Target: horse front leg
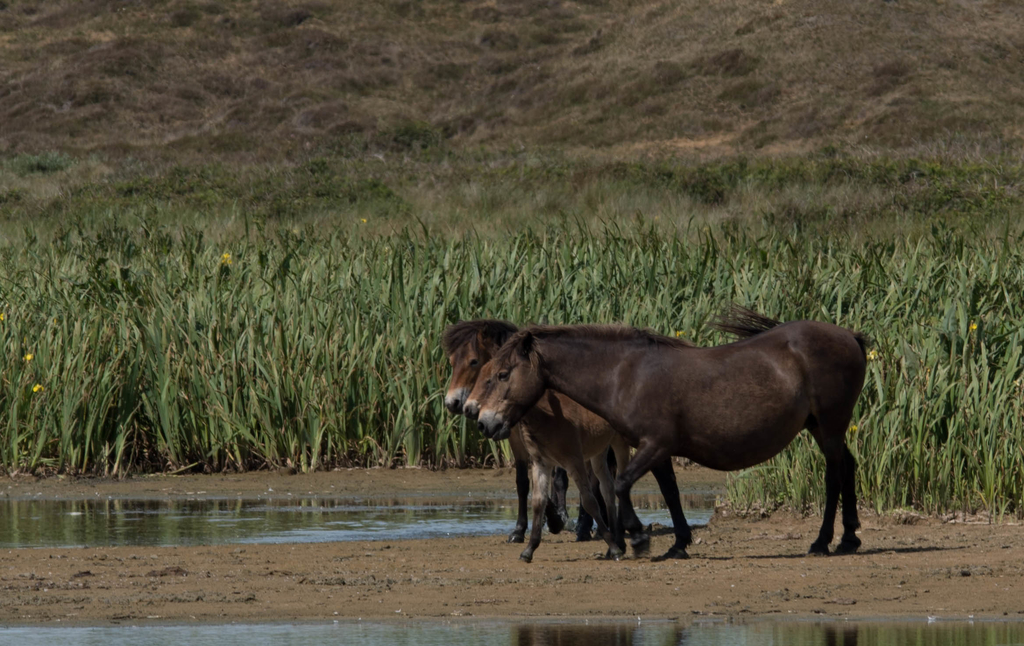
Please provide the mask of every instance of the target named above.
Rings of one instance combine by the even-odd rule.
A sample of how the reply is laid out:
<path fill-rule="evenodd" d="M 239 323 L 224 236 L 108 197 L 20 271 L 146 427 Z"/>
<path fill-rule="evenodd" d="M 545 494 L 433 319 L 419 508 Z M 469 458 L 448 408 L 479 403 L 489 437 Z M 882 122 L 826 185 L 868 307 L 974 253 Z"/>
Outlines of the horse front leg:
<path fill-rule="evenodd" d="M 668 452 L 652 443 L 641 441 L 640 447 L 627 465 L 618 475 L 615 482 L 615 493 L 618 499 L 619 506 L 615 528 L 616 541 L 620 544 L 624 544 L 623 533 L 623 516 L 636 515 L 631 502 L 630 494 L 631 488 L 638 479 L 651 470 L 652 466 L 670 458 Z M 632 535 L 631 541 L 633 545 L 649 545 L 650 539 L 646 532 L 642 531 Z"/>
<path fill-rule="evenodd" d="M 563 530 L 568 519 L 566 508 L 566 497 L 568 486 L 568 477 L 565 470 L 559 467 L 555 469 L 551 487 L 552 491 L 545 512 L 549 531 L 553 534 L 558 534 Z"/>
<path fill-rule="evenodd" d="M 655 562 L 670 559 L 689 559 L 686 549 L 692 542 L 692 533 L 683 512 L 678 487 L 670 458 L 652 466 L 651 471 L 657 481 L 665 502 L 669 509 L 672 519 L 675 538 L 675 543 L 664 555 L 651 559 Z"/>
<path fill-rule="evenodd" d="M 614 481 L 605 454 L 606 450 L 599 455 L 590 459 L 590 464 L 598 480 L 601 493 L 605 502 L 604 519 L 608 519 L 609 522 L 599 522 L 598 526 L 602 536 L 605 536 L 602 527 L 609 524 L 611 520 L 618 516 L 615 502 Z M 618 550 L 623 550 L 624 546 L 617 543 L 609 528 L 606 542 L 609 536 Z M 607 557 L 616 558 L 615 550 L 610 549 Z"/>
<path fill-rule="evenodd" d="M 528 524 L 527 518 L 528 496 L 530 488 L 530 484 L 529 463 L 525 460 L 517 460 L 515 461 L 516 479 L 516 490 L 518 501 L 518 515 L 516 525 L 508 537 L 507 542 L 512 543 L 523 543 L 525 539 L 525 534 Z"/>
<path fill-rule="evenodd" d="M 623 529 L 630 534 L 632 546 L 636 555 L 646 554 L 649 550 L 649 538 L 648 533 L 650 528 L 645 526 L 635 513 L 635 509 L 631 508 L 622 510 L 622 521 Z M 607 461 L 609 472 L 613 469 L 617 472 L 622 470 L 630 463 L 629 448 L 624 441 L 617 437 L 611 443 Z"/>
<path fill-rule="evenodd" d="M 547 503 L 552 470 L 550 466 L 534 459 L 531 470 L 533 483 L 532 504 L 533 517 L 529 542 L 519 558 L 527 563 L 531 562 L 535 551 L 540 544 L 543 527 L 543 516 Z"/>
<path fill-rule="evenodd" d="M 576 523 L 576 542 L 587 542 L 592 540 L 592 532 L 594 523 L 593 519 L 581 502 L 578 511 L 578 517 Z M 600 490 L 598 481 L 592 470 L 588 468 L 587 471 L 588 483 L 592 492 L 598 499 L 598 506 L 604 508 L 604 502 L 600 495 Z"/>

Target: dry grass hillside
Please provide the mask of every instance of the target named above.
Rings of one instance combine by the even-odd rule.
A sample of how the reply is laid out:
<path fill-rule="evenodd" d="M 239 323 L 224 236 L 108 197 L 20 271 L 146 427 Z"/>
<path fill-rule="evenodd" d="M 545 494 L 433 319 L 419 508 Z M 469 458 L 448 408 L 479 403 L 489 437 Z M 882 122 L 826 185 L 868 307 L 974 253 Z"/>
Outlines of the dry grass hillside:
<path fill-rule="evenodd" d="M 540 145 L 611 150 L 665 148 L 727 153 L 803 151 L 834 143 L 901 149 L 959 142 L 995 150 L 1018 144 L 1024 134 L 1024 3 L 1007 0 L 862 0 L 675 0 L 423 0 L 271 2 L 248 1 L 0 0 L 0 154 L 53 150 L 177 158 L 225 157 L 252 161 L 271 160 L 314 149 L 431 145 L 443 137 L 458 147 Z"/>

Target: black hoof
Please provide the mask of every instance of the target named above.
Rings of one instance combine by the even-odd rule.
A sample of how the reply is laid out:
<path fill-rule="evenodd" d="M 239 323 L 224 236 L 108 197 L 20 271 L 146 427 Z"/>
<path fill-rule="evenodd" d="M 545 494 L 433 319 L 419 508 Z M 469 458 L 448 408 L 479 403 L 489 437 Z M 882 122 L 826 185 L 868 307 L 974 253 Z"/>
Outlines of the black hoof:
<path fill-rule="evenodd" d="M 858 539 L 856 540 L 843 540 L 836 548 L 834 553 L 838 555 L 845 554 L 852 554 L 857 552 L 862 542 Z"/>
<path fill-rule="evenodd" d="M 814 556 L 829 556 L 829 550 L 828 545 L 822 545 L 815 543 L 809 548 L 808 554 Z"/>
<path fill-rule="evenodd" d="M 606 553 L 604 558 L 607 560 L 612 560 L 619 561 L 624 555 L 623 551 L 617 547 L 609 547 Z"/>
<path fill-rule="evenodd" d="M 650 537 L 647 535 L 641 535 L 631 539 L 630 544 L 632 548 L 633 552 L 636 557 L 643 557 L 648 555 L 650 551 Z"/>
<path fill-rule="evenodd" d="M 519 559 L 526 563 L 531 563 L 533 554 L 529 551 L 525 551 L 520 554 Z"/>
<path fill-rule="evenodd" d="M 689 559 L 690 557 L 684 548 L 673 546 L 663 555 L 650 559 L 655 562 L 659 562 L 674 559 Z"/>
<path fill-rule="evenodd" d="M 525 543 L 524 533 L 519 533 L 518 531 L 514 531 L 508 536 L 507 541 L 509 543 Z"/>

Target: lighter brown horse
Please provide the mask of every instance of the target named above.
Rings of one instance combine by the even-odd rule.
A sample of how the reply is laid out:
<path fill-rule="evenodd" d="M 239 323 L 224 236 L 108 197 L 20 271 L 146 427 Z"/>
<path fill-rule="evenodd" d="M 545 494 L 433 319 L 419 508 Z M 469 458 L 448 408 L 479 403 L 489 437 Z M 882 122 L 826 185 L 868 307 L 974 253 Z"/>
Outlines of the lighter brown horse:
<path fill-rule="evenodd" d="M 464 404 L 477 379 L 481 367 L 491 358 L 493 354 L 518 328 L 505 321 L 488 319 L 461 321 L 446 328 L 442 338 L 442 347 L 448 357 L 452 372 L 444 402 L 447 409 L 453 414 L 462 415 Z M 517 522 L 507 539 L 509 543 L 523 543 L 528 525 L 527 512 L 530 487 L 530 459 L 523 441 L 522 434 L 517 428 L 511 432 L 509 439 L 516 477 L 516 489 L 518 505 Z M 568 517 L 565 509 L 568 478 L 564 470 L 559 468 L 553 474 L 551 495 L 545 509 L 549 530 L 556 535 L 561 532 Z M 590 540 L 589 519 L 582 514 L 577 524 L 577 540 Z"/>
<path fill-rule="evenodd" d="M 541 515 L 547 507 L 552 472 L 556 466 L 564 467 L 579 489 L 582 505 L 598 524 L 598 532 L 609 544 L 609 555 L 617 557 L 623 549 L 613 541 L 611 528 L 602 518 L 601 509 L 591 489 L 588 474 L 588 463 L 600 486 L 607 510 L 606 518 L 616 518 L 614 480 L 607 464 L 607 451 L 611 448 L 621 469 L 629 462 L 629 447 L 605 421 L 563 396 L 551 392 L 527 412 L 519 423 L 491 439 L 509 439 L 517 460 L 526 457 L 531 467 L 533 518 L 530 541 L 520 558 L 529 563 L 540 542 L 542 523 Z M 476 382 L 480 369 L 517 328 L 504 321 L 481 320 L 461 322 L 447 328 L 442 343 L 454 371 L 444 403 L 451 410 L 475 419 L 476 404 L 466 398 Z M 634 513 L 625 523 L 632 534 L 643 534 L 642 524 Z M 509 542 L 515 542 L 515 534 L 526 529 L 522 513 Z"/>
<path fill-rule="evenodd" d="M 718 327 L 747 339 L 726 345 L 703 348 L 645 330 L 616 326 L 540 326 L 528 328 L 513 335 L 484 368 L 471 398 L 479 400 L 479 426 L 486 436 L 500 436 L 551 389 L 563 394 L 604 418 L 638 450 L 629 465 L 617 476 L 616 491 L 623 514 L 631 509 L 629 493 L 633 483 L 654 465 L 672 456 L 682 456 L 717 470 L 738 470 L 766 461 L 786 447 L 806 427 L 826 457 L 826 507 L 819 535 L 809 549 L 812 554 L 829 554 L 840 493 L 842 498 L 844 532 L 836 553 L 853 553 L 860 545 L 855 488 L 855 462 L 844 439 L 865 377 L 867 339 L 862 334 L 830 324 L 811 321 L 781 323 L 737 307 Z"/>

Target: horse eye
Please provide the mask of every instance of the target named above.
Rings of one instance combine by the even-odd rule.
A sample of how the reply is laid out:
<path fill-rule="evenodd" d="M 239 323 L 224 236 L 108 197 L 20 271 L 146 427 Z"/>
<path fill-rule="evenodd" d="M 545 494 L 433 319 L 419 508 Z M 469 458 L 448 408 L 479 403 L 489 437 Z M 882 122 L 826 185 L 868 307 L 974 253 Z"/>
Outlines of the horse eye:
<path fill-rule="evenodd" d="M 504 382 L 508 380 L 509 376 L 509 372 L 507 371 L 502 371 L 498 376 L 499 380 Z"/>
<path fill-rule="evenodd" d="M 473 359 L 469 362 L 469 366 L 471 367 L 475 367 L 479 365 L 479 361 L 477 359 Z"/>

